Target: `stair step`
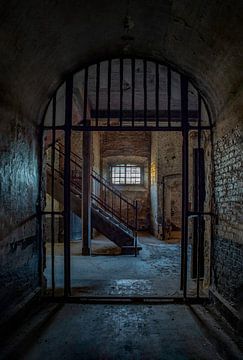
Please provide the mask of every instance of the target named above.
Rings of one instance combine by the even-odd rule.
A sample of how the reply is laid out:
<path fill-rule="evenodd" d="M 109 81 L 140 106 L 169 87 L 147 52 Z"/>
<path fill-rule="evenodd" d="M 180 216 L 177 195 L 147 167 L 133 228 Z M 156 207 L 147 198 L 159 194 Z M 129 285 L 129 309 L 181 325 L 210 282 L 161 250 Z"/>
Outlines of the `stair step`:
<path fill-rule="evenodd" d="M 121 249 L 121 254 L 124 255 L 135 255 L 136 250 L 135 246 L 123 246 Z M 141 252 L 142 248 L 141 246 L 137 246 L 137 253 L 138 255 L 140 250 Z"/>
<path fill-rule="evenodd" d="M 102 209 L 99 208 L 95 206 L 94 208 L 93 206 L 93 210 L 97 212 L 104 218 L 107 220 L 108 220 L 113 224 L 118 227 L 126 233 L 127 235 L 132 237 L 133 235 L 132 231 L 127 227 L 123 224 L 121 223 L 116 219 L 108 214 Z"/>

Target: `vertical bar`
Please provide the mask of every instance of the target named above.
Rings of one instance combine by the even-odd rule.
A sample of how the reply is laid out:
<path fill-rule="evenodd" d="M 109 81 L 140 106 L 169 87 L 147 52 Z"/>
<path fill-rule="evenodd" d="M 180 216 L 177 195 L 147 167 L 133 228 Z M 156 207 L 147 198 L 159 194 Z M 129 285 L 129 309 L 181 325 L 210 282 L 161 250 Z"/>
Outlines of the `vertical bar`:
<path fill-rule="evenodd" d="M 156 78 L 155 87 L 155 100 L 156 116 L 156 127 L 159 127 L 159 65 L 157 62 L 155 65 L 155 74 Z"/>
<path fill-rule="evenodd" d="M 127 205 L 126 218 L 126 222 L 128 226 L 129 213 L 129 210 L 128 203 L 127 201 Z"/>
<path fill-rule="evenodd" d="M 167 105 L 168 117 L 168 126 L 171 127 L 171 70 L 169 66 L 167 69 L 167 89 L 168 101 Z"/>
<path fill-rule="evenodd" d="M 210 222 L 211 228 L 210 232 L 211 236 L 210 235 L 211 240 L 210 253 L 210 262 L 214 257 L 214 237 L 215 233 L 214 233 L 216 217 L 211 215 L 210 218 Z M 208 110 L 208 107 L 207 110 L 210 122 L 210 148 L 211 152 L 210 161 L 211 164 L 214 164 L 214 153 L 215 155 L 214 148 L 214 143 L 215 145 L 214 137 L 214 133 L 212 130 L 212 122 L 211 115 Z M 216 194 L 211 188 L 211 195 L 212 199 L 210 208 L 211 212 L 211 214 L 214 214 L 215 208 L 214 206 L 216 202 L 215 196 Z M 214 166 L 211 166 L 210 179 L 211 184 L 215 184 L 215 170 Z M 212 284 L 213 272 L 213 266 L 210 266 L 210 285 Z M 206 106 L 205 102 L 203 101 L 205 106 Z"/>
<path fill-rule="evenodd" d="M 91 254 L 91 140 L 92 142 L 91 135 L 91 131 L 83 131 L 83 159 L 82 190 L 82 221 L 83 219 L 82 226 L 82 255 L 87 256 Z"/>
<path fill-rule="evenodd" d="M 183 137 L 182 154 L 182 185 L 183 189 L 182 200 L 182 232 L 181 271 L 181 284 L 183 288 L 183 295 L 185 299 L 187 296 L 187 269 L 188 239 L 188 199 L 189 195 L 188 190 L 188 183 L 189 177 L 188 170 L 189 172 L 188 161 L 188 157 L 189 153 L 188 148 L 189 133 L 188 114 L 188 81 L 185 76 L 181 75 L 181 110 L 182 132 Z"/>
<path fill-rule="evenodd" d="M 193 152 L 193 211 L 196 213 L 198 210 L 198 169 L 197 167 L 199 166 L 198 159 L 198 149 L 194 147 Z M 192 271 L 192 278 L 197 278 L 197 260 L 198 240 L 198 217 L 194 217 L 193 220 L 193 237 L 192 258 L 192 263 L 191 267 Z"/>
<path fill-rule="evenodd" d="M 135 117 L 135 60 L 133 57 L 131 64 L 132 81 L 132 127 L 134 127 Z"/>
<path fill-rule="evenodd" d="M 197 246 L 197 291 L 196 289 L 197 294 L 197 298 L 199 298 L 200 286 L 200 259 L 201 237 L 201 228 L 202 224 L 201 211 L 202 211 L 201 206 L 201 183 L 202 185 L 201 176 L 201 98 L 199 93 L 198 96 L 198 135 L 197 142 L 199 143 L 197 144 L 198 150 L 198 160 L 197 173 L 196 175 L 198 180 L 197 181 L 198 186 L 197 191 L 197 209 L 198 213 L 197 226 L 197 239 L 198 237 Z"/>
<path fill-rule="evenodd" d="M 84 101 L 83 118 L 83 122 L 85 128 L 87 125 L 87 108 L 88 92 L 88 67 L 86 67 L 84 71 L 85 71 L 84 88 Z"/>
<path fill-rule="evenodd" d="M 71 75 L 66 82 L 65 108 L 65 144 L 64 173 L 64 296 L 68 296 L 71 295 L 71 289 L 70 266 L 70 189 L 70 163 L 71 141 L 71 136 L 72 114 L 72 106 L 73 84 L 73 78 Z"/>
<path fill-rule="evenodd" d="M 145 60 L 143 60 L 143 79 L 144 95 L 144 126 L 147 127 L 147 61 Z"/>
<path fill-rule="evenodd" d="M 135 202 L 135 258 L 137 255 L 137 239 L 138 223 L 138 203 L 136 199 Z"/>
<path fill-rule="evenodd" d="M 108 88 L 107 92 L 108 90 L 107 105 L 107 123 L 109 127 L 110 125 L 110 109 L 111 93 L 111 59 L 109 59 L 108 62 Z"/>
<path fill-rule="evenodd" d="M 120 126 L 122 126 L 123 114 L 123 59 L 120 59 Z"/>
<path fill-rule="evenodd" d="M 104 184 L 105 192 L 105 206 L 107 203 L 107 189 L 105 185 Z"/>
<path fill-rule="evenodd" d="M 165 176 L 163 176 L 162 181 L 162 198 L 163 196 L 162 211 L 163 215 L 162 222 L 163 230 L 162 228 L 163 236 L 163 241 L 165 241 Z"/>
<path fill-rule="evenodd" d="M 99 116 L 99 99 L 100 83 L 100 63 L 97 63 L 96 74 L 96 126 L 98 126 Z"/>
<path fill-rule="evenodd" d="M 54 264 L 55 260 L 55 223 L 54 206 L 55 176 L 55 156 L 56 134 L 55 128 L 56 118 L 56 93 L 53 98 L 52 109 L 52 147 L 51 168 L 51 219 L 51 263 L 52 285 L 52 296 L 54 296 L 55 290 L 55 268 Z"/>
<path fill-rule="evenodd" d="M 119 192 L 119 201 L 120 199 L 119 208 L 119 213 L 121 219 L 122 217 L 122 208 L 121 199 L 121 195 Z"/>
<path fill-rule="evenodd" d="M 39 277 L 39 282 L 42 289 L 45 287 L 45 283 L 43 274 L 44 266 L 44 260 L 45 262 L 44 255 L 43 222 L 42 208 L 43 204 L 43 178 L 43 155 L 44 145 L 43 143 L 44 135 L 43 124 L 41 130 L 39 133 L 38 140 L 38 142 L 41 150 L 40 155 L 40 160 L 38 166 L 39 173 L 38 190 L 38 198 L 36 206 L 37 224 L 37 235 L 39 248 L 38 267 Z M 44 125 L 44 120 L 43 118 L 43 123 Z"/>
<path fill-rule="evenodd" d="M 112 214 L 114 214 L 114 202 L 113 195 L 113 191 L 112 190 L 111 195 L 112 199 L 111 197 L 112 210 Z"/>

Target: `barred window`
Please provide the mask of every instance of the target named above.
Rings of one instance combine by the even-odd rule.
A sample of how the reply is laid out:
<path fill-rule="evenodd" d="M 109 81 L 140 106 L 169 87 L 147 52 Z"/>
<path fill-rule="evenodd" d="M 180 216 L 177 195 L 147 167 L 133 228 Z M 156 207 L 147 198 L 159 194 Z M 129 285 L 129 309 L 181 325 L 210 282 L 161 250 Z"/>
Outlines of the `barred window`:
<path fill-rule="evenodd" d="M 142 170 L 140 166 L 128 164 L 119 164 L 121 165 L 116 165 L 111 167 L 111 180 L 112 184 L 117 185 L 138 185 L 142 183 Z"/>

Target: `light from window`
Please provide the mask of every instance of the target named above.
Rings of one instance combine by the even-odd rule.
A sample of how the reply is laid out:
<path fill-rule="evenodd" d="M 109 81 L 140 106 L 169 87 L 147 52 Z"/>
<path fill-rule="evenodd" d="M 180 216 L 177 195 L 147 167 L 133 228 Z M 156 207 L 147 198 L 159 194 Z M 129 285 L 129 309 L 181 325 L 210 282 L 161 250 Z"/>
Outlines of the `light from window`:
<path fill-rule="evenodd" d="M 137 184 L 137 185 L 141 184 L 141 167 L 134 165 L 126 164 L 122 164 L 120 165 L 116 165 L 111 167 L 111 176 L 112 184 L 119 185 L 133 185 Z"/>

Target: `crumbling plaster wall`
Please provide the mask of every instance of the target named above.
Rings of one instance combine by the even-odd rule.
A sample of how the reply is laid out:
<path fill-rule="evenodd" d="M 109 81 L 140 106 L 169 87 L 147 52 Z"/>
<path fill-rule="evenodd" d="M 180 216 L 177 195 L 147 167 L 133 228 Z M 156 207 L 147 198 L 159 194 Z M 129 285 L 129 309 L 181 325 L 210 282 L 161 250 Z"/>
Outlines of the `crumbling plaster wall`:
<path fill-rule="evenodd" d="M 9 112 L 1 108 L 2 121 L 0 125 L 0 207 L 0 293 L 1 312 L 5 310 L 10 304 L 16 303 L 25 295 L 34 290 L 40 285 L 38 267 L 39 269 L 39 243 L 37 233 L 37 219 L 38 181 L 38 154 L 37 133 L 36 129 L 32 124 L 27 122 L 20 116 Z"/>
<path fill-rule="evenodd" d="M 175 223 L 180 227 L 181 209 L 181 176 L 180 176 L 182 169 L 182 157 L 181 153 L 182 145 L 182 136 L 180 132 L 152 132 L 151 149 L 151 208 L 154 208 L 151 212 L 151 222 L 154 235 L 160 236 L 162 232 L 163 202 L 163 179 L 164 177 L 165 191 L 165 217 L 166 223 L 173 221 L 171 214 L 172 210 L 176 212 L 173 215 L 175 219 Z M 173 200 L 173 210 L 171 207 L 172 201 L 169 200 Z M 170 176 L 174 174 L 177 176 Z"/>

